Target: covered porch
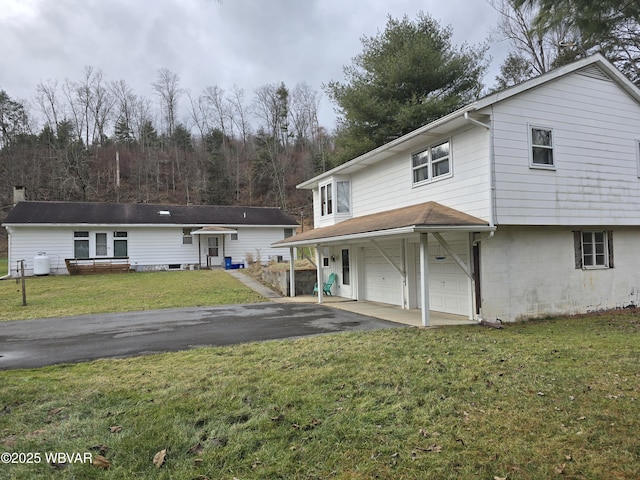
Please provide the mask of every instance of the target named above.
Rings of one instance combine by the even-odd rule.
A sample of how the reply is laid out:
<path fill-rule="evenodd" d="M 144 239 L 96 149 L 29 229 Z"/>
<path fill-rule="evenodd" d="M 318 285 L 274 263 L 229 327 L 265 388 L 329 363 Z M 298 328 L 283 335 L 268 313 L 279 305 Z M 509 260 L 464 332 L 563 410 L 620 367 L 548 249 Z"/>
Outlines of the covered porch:
<path fill-rule="evenodd" d="M 198 240 L 198 262 L 199 268 L 205 268 L 209 269 L 216 267 L 224 266 L 225 250 L 225 246 L 226 240 L 230 235 L 238 233 L 236 229 L 211 225 L 213 226 L 205 226 L 191 231 L 189 235 L 195 235 Z"/>
<path fill-rule="evenodd" d="M 476 251 L 483 232 L 490 234 L 496 229 L 483 220 L 433 202 L 426 203 L 350 219 L 328 227 L 320 228 L 283 240 L 273 246 L 290 247 L 291 258 L 295 258 L 294 249 L 298 247 L 314 247 L 316 251 L 317 281 L 320 286 L 327 280 L 331 272 L 338 283 L 335 294 L 350 300 L 360 309 L 388 307 L 398 311 L 391 312 L 397 319 L 399 311 L 414 319 L 419 314 L 419 325 L 430 326 L 436 315 L 442 316 L 442 321 L 467 322 L 476 320 L 479 309 L 479 278 Z M 332 298 L 319 287 L 316 302 L 322 303 Z M 291 265 L 291 283 L 295 285 L 295 273 Z"/>

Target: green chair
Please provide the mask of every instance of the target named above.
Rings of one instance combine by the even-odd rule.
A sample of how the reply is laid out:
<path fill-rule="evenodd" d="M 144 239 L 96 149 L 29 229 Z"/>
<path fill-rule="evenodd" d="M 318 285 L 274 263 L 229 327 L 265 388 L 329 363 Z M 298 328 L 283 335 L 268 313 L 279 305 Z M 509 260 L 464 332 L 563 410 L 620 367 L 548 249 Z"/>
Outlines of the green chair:
<path fill-rule="evenodd" d="M 327 295 L 332 296 L 331 289 L 332 286 L 335 281 L 336 277 L 336 273 L 331 273 L 329 276 L 328 281 L 323 284 L 323 293 Z M 317 282 L 315 283 L 313 292 L 315 295 L 318 291 L 318 286 Z"/>

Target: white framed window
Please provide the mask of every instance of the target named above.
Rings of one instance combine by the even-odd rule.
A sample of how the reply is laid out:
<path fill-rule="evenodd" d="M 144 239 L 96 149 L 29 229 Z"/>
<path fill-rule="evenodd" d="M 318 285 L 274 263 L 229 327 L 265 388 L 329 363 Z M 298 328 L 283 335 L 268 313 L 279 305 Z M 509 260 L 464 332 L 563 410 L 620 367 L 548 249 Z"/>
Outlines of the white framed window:
<path fill-rule="evenodd" d="M 78 259 L 81 258 L 89 258 L 89 231 L 74 231 L 74 258 Z"/>
<path fill-rule="evenodd" d="M 128 233 L 125 231 L 115 231 L 113 240 L 114 252 L 114 257 L 128 257 Z"/>
<path fill-rule="evenodd" d="M 532 125 L 529 126 L 530 156 L 530 166 L 538 168 L 555 169 L 553 134 L 553 130 L 550 128 Z"/>
<path fill-rule="evenodd" d="M 351 196 L 350 181 L 342 180 L 336 182 L 336 205 L 337 213 L 350 213 Z"/>
<path fill-rule="evenodd" d="M 193 240 L 192 233 L 191 235 L 192 229 L 190 228 L 183 228 L 183 232 L 182 243 L 184 245 L 189 245 L 193 244 Z"/>
<path fill-rule="evenodd" d="M 446 178 L 451 176 L 451 145 L 449 140 L 436 144 L 412 155 L 412 167 L 413 185 L 431 181 L 442 178 Z"/>
<path fill-rule="evenodd" d="M 326 216 L 336 214 L 347 214 L 351 213 L 351 182 L 348 180 L 335 180 L 320 187 L 320 212 L 321 216 Z"/>
<path fill-rule="evenodd" d="M 332 201 L 333 193 L 332 183 L 322 186 L 320 190 L 321 202 L 321 216 L 330 215 L 333 213 L 333 203 Z"/>
<path fill-rule="evenodd" d="M 230 235 L 230 240 L 235 241 L 239 240 L 238 239 L 238 233 L 233 233 L 231 234 Z"/>
<path fill-rule="evenodd" d="M 602 269 L 613 268 L 613 232 L 601 230 L 595 231 L 585 231 L 574 231 L 575 261 L 575 267 L 583 269 Z"/>

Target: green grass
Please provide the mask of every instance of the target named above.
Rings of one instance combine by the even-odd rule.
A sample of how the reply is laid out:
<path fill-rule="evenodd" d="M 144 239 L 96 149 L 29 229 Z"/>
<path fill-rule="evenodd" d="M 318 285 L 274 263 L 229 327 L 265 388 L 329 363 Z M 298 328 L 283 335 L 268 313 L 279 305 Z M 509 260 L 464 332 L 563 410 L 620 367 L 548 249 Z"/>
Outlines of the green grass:
<path fill-rule="evenodd" d="M 571 319 L 561 318 L 510 325 L 500 331 L 476 326 L 435 329 L 408 328 L 260 343 L 38 369 L 1 372 L 0 452 L 94 452 L 101 446 L 111 467 L 106 471 L 87 464 L 69 464 L 60 471 L 48 465 L 0 465 L 0 478 L 83 479 L 329 479 L 496 479 L 640 479 L 640 315 L 636 312 L 620 312 Z M 167 449 L 166 463 L 158 469 L 152 463 L 155 453 Z"/>
<path fill-rule="evenodd" d="M 58 276 L 30 277 L 26 279 L 27 306 L 22 306 L 22 293 L 20 283 L 12 279 L 0 281 L 0 320 L 15 320 L 33 318 L 44 318 L 96 313 L 135 311 L 164 308 L 249 303 L 264 301 L 263 297 L 248 288 L 224 271 L 220 270 L 160 272 L 74 276 Z"/>

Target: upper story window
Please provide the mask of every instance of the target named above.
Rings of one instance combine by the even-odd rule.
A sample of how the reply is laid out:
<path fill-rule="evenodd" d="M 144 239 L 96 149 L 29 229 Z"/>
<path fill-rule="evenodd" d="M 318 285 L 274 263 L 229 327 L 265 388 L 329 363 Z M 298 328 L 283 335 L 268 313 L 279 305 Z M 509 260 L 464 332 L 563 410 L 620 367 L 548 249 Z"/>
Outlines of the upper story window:
<path fill-rule="evenodd" d="M 321 215 L 329 215 L 333 213 L 332 196 L 332 184 L 328 184 L 321 187 L 320 191 L 321 199 Z"/>
<path fill-rule="evenodd" d="M 412 157 L 413 183 L 416 184 L 450 176 L 451 174 L 451 158 L 450 141 L 446 141 L 432 146 L 420 152 L 413 154 Z"/>
<path fill-rule="evenodd" d="M 351 197 L 350 188 L 350 181 L 336 181 L 336 193 L 337 213 L 348 213 L 351 211 L 350 206 Z"/>
<path fill-rule="evenodd" d="M 320 188 L 321 217 L 322 216 L 337 214 L 347 214 L 351 213 L 351 189 L 349 180 L 337 180 L 322 186 Z"/>
<path fill-rule="evenodd" d="M 530 126 L 530 133 L 531 155 L 531 166 L 535 167 L 554 168 L 553 141 L 553 133 L 551 129 L 542 127 Z"/>

